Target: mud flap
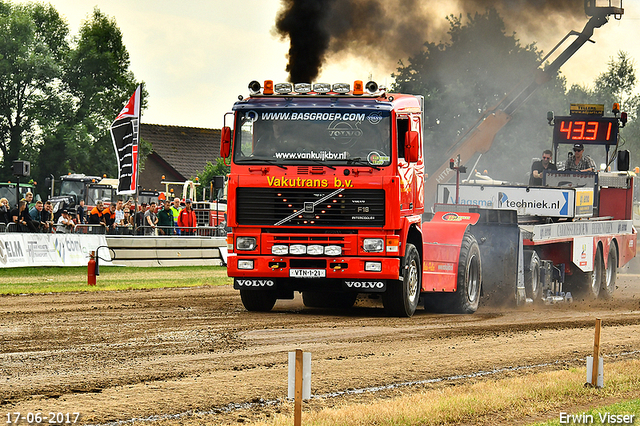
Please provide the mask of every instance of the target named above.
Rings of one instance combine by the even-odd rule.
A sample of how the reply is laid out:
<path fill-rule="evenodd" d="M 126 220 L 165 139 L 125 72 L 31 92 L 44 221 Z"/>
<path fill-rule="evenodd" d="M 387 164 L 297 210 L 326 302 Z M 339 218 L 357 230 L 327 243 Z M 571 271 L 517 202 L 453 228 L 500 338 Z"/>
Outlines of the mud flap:
<path fill-rule="evenodd" d="M 522 232 L 519 232 L 518 253 L 518 268 L 517 273 L 516 300 L 516 306 L 523 306 L 526 302 L 526 294 L 524 280 L 524 258 L 523 239 Z"/>

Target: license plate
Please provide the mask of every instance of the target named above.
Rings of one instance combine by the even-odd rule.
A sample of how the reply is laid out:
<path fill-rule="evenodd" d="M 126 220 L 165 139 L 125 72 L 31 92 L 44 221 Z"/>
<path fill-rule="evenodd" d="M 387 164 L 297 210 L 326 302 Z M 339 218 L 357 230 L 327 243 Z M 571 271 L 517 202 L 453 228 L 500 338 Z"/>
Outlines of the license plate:
<path fill-rule="evenodd" d="M 326 270 L 322 269 L 290 269 L 290 277 L 301 278 L 321 278 L 326 276 Z"/>

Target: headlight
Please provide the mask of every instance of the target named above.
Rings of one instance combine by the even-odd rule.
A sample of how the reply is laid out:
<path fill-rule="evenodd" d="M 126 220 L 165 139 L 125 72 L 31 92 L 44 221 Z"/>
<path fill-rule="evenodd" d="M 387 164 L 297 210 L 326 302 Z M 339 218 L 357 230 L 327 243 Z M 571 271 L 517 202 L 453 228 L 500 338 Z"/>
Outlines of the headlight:
<path fill-rule="evenodd" d="M 271 250 L 273 255 L 284 255 L 288 254 L 288 246 L 284 245 L 273 245 Z"/>
<path fill-rule="evenodd" d="M 333 245 L 329 245 L 324 248 L 324 254 L 328 256 L 340 256 L 342 253 L 342 248 L 339 246 Z"/>
<path fill-rule="evenodd" d="M 382 267 L 381 262 L 365 262 L 365 271 L 376 272 L 380 272 L 382 271 Z"/>
<path fill-rule="evenodd" d="M 309 245 L 307 249 L 307 254 L 312 255 L 322 255 L 324 252 L 324 247 L 320 245 Z"/>
<path fill-rule="evenodd" d="M 306 246 L 299 244 L 294 244 L 290 246 L 289 250 L 290 254 L 295 255 L 303 255 L 307 253 L 307 249 Z"/>
<path fill-rule="evenodd" d="M 256 247 L 256 238 L 254 237 L 246 237 L 240 236 L 236 238 L 236 249 L 239 250 L 247 251 L 254 250 Z"/>
<path fill-rule="evenodd" d="M 250 270 L 254 268 L 254 264 L 253 260 L 238 260 L 238 269 Z"/>
<path fill-rule="evenodd" d="M 383 251 L 384 243 L 383 239 L 379 238 L 368 238 L 363 240 L 363 250 L 366 252 L 381 252 Z"/>

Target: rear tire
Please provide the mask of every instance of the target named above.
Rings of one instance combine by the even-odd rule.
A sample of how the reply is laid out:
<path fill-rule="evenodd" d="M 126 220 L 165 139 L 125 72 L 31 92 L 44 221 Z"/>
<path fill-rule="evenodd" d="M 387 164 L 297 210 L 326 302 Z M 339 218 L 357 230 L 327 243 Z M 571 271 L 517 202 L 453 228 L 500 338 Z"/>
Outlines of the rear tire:
<path fill-rule="evenodd" d="M 461 314 L 471 314 L 477 311 L 480 297 L 482 275 L 480 251 L 477 241 L 473 235 L 466 233 L 462 242 L 458 264 L 457 289 L 455 293 L 445 295 L 451 298 L 451 312 Z"/>
<path fill-rule="evenodd" d="M 466 233 L 464 236 L 460 251 L 460 255 L 458 264 L 457 285 L 457 289 L 454 293 L 449 292 L 425 293 L 423 296 L 425 310 L 432 312 L 442 313 L 471 314 L 477 310 L 479 303 L 481 287 L 482 274 L 480 253 L 478 243 L 473 235 Z"/>
<path fill-rule="evenodd" d="M 254 312 L 269 312 L 275 304 L 277 299 L 275 292 L 270 290 L 240 290 L 240 294 L 242 302 L 246 310 Z"/>
<path fill-rule="evenodd" d="M 602 286 L 600 290 L 599 296 L 604 299 L 611 299 L 615 290 L 616 286 L 617 273 L 618 263 L 618 255 L 617 250 L 615 245 L 612 240 L 609 250 L 607 266 L 603 273 Z"/>
<path fill-rule="evenodd" d="M 402 261 L 401 268 L 402 281 L 392 281 L 388 282 L 386 292 L 382 294 L 384 309 L 389 316 L 406 317 L 411 317 L 414 313 L 418 304 L 421 290 L 421 261 L 417 250 L 413 244 L 407 243 L 405 251 L 405 255 Z"/>
<path fill-rule="evenodd" d="M 525 268 L 525 272 L 524 276 L 525 282 L 525 289 L 526 297 L 532 299 L 534 303 L 539 302 L 541 298 L 542 288 L 540 280 L 540 259 L 536 251 L 526 251 L 524 260 Z"/>
<path fill-rule="evenodd" d="M 571 291 L 574 298 L 578 297 L 584 299 L 590 300 L 598 297 L 602 283 L 603 270 L 604 266 L 601 247 L 598 246 L 594 257 L 593 266 L 593 270 L 590 272 L 582 272 L 577 266 L 573 265 L 574 271 L 572 275 L 567 277 L 567 286 L 565 287 L 565 291 Z"/>

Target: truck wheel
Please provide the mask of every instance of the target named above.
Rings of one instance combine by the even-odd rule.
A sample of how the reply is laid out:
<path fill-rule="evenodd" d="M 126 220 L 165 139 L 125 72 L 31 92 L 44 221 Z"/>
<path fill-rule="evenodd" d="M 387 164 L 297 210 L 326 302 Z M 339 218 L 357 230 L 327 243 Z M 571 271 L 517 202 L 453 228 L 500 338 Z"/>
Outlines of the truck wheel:
<path fill-rule="evenodd" d="M 240 294 L 243 305 L 248 311 L 257 312 L 269 312 L 275 304 L 277 299 L 275 292 L 268 290 L 240 290 Z"/>
<path fill-rule="evenodd" d="M 357 299 L 358 293 L 354 292 L 337 293 L 333 292 L 322 292 L 302 291 L 302 297 L 304 306 L 314 308 L 343 309 L 348 309 L 352 307 Z"/>
<path fill-rule="evenodd" d="M 414 313 L 418 304 L 421 287 L 421 261 L 417 250 L 413 244 L 407 243 L 404 257 L 401 265 L 402 281 L 392 281 L 388 282 L 386 292 L 382 294 L 384 308 L 387 314 L 391 316 L 404 317 L 411 317 Z"/>
<path fill-rule="evenodd" d="M 458 264 L 457 285 L 457 289 L 455 293 L 447 293 L 443 294 L 449 301 L 449 312 L 461 314 L 472 314 L 477 310 L 479 303 L 482 276 L 480 250 L 477 241 L 473 235 L 466 233 L 462 242 Z"/>
<path fill-rule="evenodd" d="M 600 290 L 599 296 L 604 299 L 611 299 L 615 290 L 616 286 L 617 273 L 618 261 L 618 256 L 616 247 L 613 241 L 610 245 L 608 257 L 608 265 L 603 274 L 602 286 Z"/>
<path fill-rule="evenodd" d="M 571 291 L 574 298 L 579 297 L 583 299 L 594 299 L 599 296 L 601 285 L 602 287 L 603 264 L 603 260 L 601 248 L 598 246 L 594 257 L 593 268 L 592 272 L 584 272 L 574 265 L 573 266 L 574 271 L 572 275 L 567 277 L 567 286 L 565 287 L 565 291 Z"/>
<path fill-rule="evenodd" d="M 526 296 L 527 298 L 531 298 L 534 302 L 538 302 L 541 298 L 542 288 L 540 281 L 540 259 L 536 251 L 524 251 L 524 263 L 525 267 L 524 280 Z"/>
<path fill-rule="evenodd" d="M 598 245 L 594 259 L 593 271 L 589 283 L 589 289 L 588 296 L 593 299 L 598 298 L 602 286 L 604 265 L 602 250 Z"/>

